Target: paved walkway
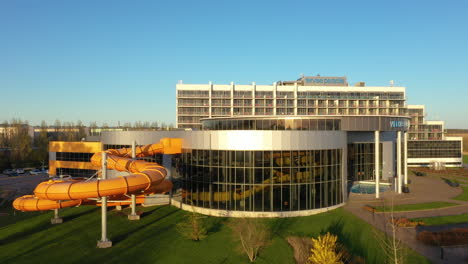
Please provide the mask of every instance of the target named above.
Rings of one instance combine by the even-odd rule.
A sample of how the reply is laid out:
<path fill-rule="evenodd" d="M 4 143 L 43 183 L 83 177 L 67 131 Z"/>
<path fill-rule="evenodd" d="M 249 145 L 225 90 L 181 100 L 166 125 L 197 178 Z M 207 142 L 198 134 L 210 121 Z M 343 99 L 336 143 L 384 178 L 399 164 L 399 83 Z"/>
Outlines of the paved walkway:
<path fill-rule="evenodd" d="M 392 199 L 395 205 L 406 204 L 413 204 L 440 201 L 450 202 L 460 204 L 456 206 L 444 208 L 406 212 L 398 212 L 394 213 L 394 217 L 405 217 L 409 218 L 454 215 L 468 213 L 468 201 L 463 201 L 450 199 L 462 193 L 461 188 L 454 188 L 449 186 L 441 180 L 435 178 L 410 176 L 411 184 L 409 185 L 411 193 L 407 194 L 397 194 L 391 190 L 381 194 L 381 199 L 375 199 L 375 195 L 365 194 L 356 194 L 352 193 L 347 204 L 344 208 L 379 229 L 391 235 L 391 227 L 389 224 L 390 213 L 373 213 L 363 209 L 364 205 L 378 206 L 391 204 Z M 397 235 L 401 241 L 408 245 L 412 249 L 425 256 L 434 263 L 468 263 L 468 247 L 450 247 L 444 248 L 444 259 L 441 259 L 441 247 L 429 246 L 422 243 L 416 239 L 416 234 L 420 231 L 415 228 L 398 228 Z"/>

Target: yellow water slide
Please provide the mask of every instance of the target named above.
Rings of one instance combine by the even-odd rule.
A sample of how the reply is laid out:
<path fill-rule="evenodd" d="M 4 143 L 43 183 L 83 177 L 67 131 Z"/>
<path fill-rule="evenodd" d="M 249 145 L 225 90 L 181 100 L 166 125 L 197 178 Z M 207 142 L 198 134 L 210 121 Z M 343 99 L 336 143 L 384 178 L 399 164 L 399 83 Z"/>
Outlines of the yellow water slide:
<path fill-rule="evenodd" d="M 155 163 L 142 160 L 132 160 L 132 148 L 123 148 L 106 150 L 107 156 L 107 168 L 119 171 L 132 173 L 127 176 L 121 176 L 116 178 L 101 180 L 78 180 L 74 179 L 68 180 L 50 180 L 39 184 L 34 191 L 34 195 L 26 195 L 18 198 L 12 203 L 15 209 L 23 211 L 36 211 L 56 209 L 79 205 L 83 203 L 92 203 L 96 204 L 96 202 L 88 199 L 99 198 L 104 196 L 108 196 L 110 200 L 115 199 L 121 201 L 115 204 L 129 204 L 130 202 L 122 201 L 128 194 L 139 194 L 139 195 L 169 192 L 172 188 L 172 184 L 169 180 L 165 179 L 167 172 L 165 168 Z M 158 143 L 142 146 L 137 146 L 135 151 L 136 157 L 143 157 L 152 156 L 156 154 L 176 154 L 181 153 L 182 143 L 182 139 L 176 138 L 164 138 Z M 101 167 L 102 161 L 102 152 L 97 152 L 91 158 L 91 162 L 97 169 Z M 142 195 L 136 202 L 143 202 Z"/>

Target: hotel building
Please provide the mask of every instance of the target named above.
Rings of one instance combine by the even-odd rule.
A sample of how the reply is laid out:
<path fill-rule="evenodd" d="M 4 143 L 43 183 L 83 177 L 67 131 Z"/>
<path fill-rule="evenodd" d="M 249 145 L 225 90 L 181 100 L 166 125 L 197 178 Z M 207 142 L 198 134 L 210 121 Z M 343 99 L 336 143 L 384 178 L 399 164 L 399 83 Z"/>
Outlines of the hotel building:
<path fill-rule="evenodd" d="M 460 139 L 445 138 L 440 123 L 425 121 L 419 107 L 406 105 L 405 87 L 368 87 L 362 82 L 349 87 L 346 77 L 335 77 L 307 76 L 294 81 L 279 81 L 271 85 L 252 85 L 176 84 L 176 105 L 177 126 L 181 130 L 167 131 L 104 131 L 98 136 L 103 149 L 130 147 L 135 140 L 137 145 L 151 144 L 165 137 L 183 138 L 182 154 L 168 155 L 157 155 L 152 158 L 168 169 L 174 188 L 170 196 L 172 204 L 208 215 L 240 217 L 284 217 L 315 214 L 341 206 L 346 203 L 350 187 L 354 182 L 371 181 L 376 183 L 375 196 L 379 197 L 381 184 L 392 185 L 399 194 L 407 182 L 408 170 L 407 165 L 427 165 L 432 163 L 434 154 L 442 162 L 455 166 L 461 156 Z M 109 172 L 109 177 L 123 176 L 122 173 Z M 447 144 L 447 149 L 441 150 L 437 144 Z M 444 155 L 460 156 L 453 161 Z"/>

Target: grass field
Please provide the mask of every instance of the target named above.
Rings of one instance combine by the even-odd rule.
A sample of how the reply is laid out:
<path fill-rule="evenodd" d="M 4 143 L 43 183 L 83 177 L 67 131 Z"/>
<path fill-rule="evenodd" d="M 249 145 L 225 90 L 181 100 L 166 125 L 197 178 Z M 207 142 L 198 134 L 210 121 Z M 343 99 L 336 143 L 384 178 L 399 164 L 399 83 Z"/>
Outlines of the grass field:
<path fill-rule="evenodd" d="M 459 214 L 461 215 L 445 216 L 432 217 L 424 218 L 418 218 L 410 219 L 413 221 L 422 221 L 427 225 L 442 225 L 453 224 L 464 223 L 468 223 L 468 214 Z"/>
<path fill-rule="evenodd" d="M 464 163 L 468 164 L 468 155 L 463 155 L 463 163 Z"/>
<path fill-rule="evenodd" d="M 395 205 L 392 210 L 396 212 L 401 211 L 412 211 L 419 210 L 434 209 L 448 207 L 457 205 L 456 203 L 444 202 L 431 202 L 427 203 L 413 204 Z M 374 208 L 380 212 L 390 211 L 392 207 L 388 206 L 378 206 Z"/>
<path fill-rule="evenodd" d="M 59 225 L 50 225 L 51 213 L 18 213 L 17 216 L 1 217 L 0 228 L 0 263 L 248 263 L 247 257 L 235 250 L 236 246 L 233 241 L 230 229 L 226 226 L 226 222 L 234 219 L 206 217 L 209 233 L 207 238 L 200 242 L 193 242 L 185 239 L 176 232 L 175 225 L 186 216 L 186 212 L 171 206 L 141 208 L 144 212 L 140 221 L 128 221 L 126 215 L 117 211 L 110 211 L 108 218 L 108 233 L 114 247 L 106 249 L 96 249 L 96 243 L 100 236 L 100 208 L 88 206 L 61 210 L 64 223 Z M 311 237 L 329 231 L 338 235 L 340 240 L 353 255 L 358 255 L 366 259 L 366 263 L 383 263 L 385 259 L 381 249 L 375 240 L 371 226 L 341 208 L 318 215 L 305 217 L 270 219 L 263 220 L 271 227 L 273 235 L 269 244 L 261 253 L 256 263 L 294 263 L 292 250 L 284 238 L 291 235 Z M 425 258 L 411 251 L 406 263 L 429 263 Z M 11 209 L 3 208 L 3 212 L 11 212 Z"/>
<path fill-rule="evenodd" d="M 468 187 L 461 187 L 463 191 L 463 193 L 453 198 L 454 200 L 467 201 L 468 201 Z"/>

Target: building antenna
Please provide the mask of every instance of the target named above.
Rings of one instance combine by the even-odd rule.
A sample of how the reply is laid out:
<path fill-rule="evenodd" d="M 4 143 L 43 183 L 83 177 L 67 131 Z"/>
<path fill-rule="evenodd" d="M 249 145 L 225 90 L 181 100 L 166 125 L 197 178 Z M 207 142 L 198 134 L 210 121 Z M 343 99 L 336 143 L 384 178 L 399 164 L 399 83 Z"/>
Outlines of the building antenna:
<path fill-rule="evenodd" d="M 390 80 L 389 84 L 390 82 L 390 87 L 393 87 L 394 85 L 394 80 Z"/>

